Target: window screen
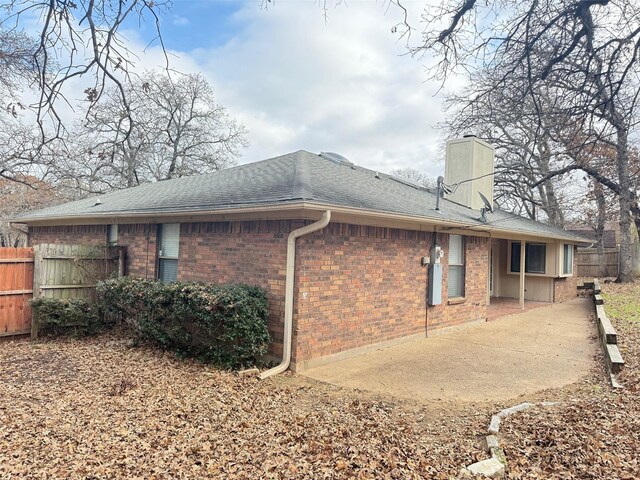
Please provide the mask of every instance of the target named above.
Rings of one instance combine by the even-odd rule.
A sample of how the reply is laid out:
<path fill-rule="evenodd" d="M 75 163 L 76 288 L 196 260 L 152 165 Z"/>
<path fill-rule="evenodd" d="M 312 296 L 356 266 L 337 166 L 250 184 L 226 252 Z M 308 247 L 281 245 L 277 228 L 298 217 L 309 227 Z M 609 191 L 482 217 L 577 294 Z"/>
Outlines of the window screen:
<path fill-rule="evenodd" d="M 107 244 L 110 245 L 116 245 L 118 242 L 118 225 L 116 224 L 112 224 L 107 226 Z"/>
<path fill-rule="evenodd" d="M 464 238 L 459 235 L 449 235 L 449 242 L 448 267 L 448 297 L 451 298 L 464 296 L 464 286 L 465 280 L 464 276 L 465 272 L 464 245 Z"/>
<path fill-rule="evenodd" d="M 546 244 L 536 244 L 526 243 L 525 269 L 525 273 L 545 273 L 546 269 Z M 520 272 L 521 248 L 520 243 L 512 243 L 511 250 L 511 272 Z"/>
<path fill-rule="evenodd" d="M 173 282 L 177 279 L 179 244 L 180 224 L 162 224 L 159 229 L 158 268 L 158 279 L 164 282 Z"/>
<path fill-rule="evenodd" d="M 567 275 L 572 274 L 573 260 L 573 246 L 569 244 L 564 244 L 563 267 L 563 274 Z"/>

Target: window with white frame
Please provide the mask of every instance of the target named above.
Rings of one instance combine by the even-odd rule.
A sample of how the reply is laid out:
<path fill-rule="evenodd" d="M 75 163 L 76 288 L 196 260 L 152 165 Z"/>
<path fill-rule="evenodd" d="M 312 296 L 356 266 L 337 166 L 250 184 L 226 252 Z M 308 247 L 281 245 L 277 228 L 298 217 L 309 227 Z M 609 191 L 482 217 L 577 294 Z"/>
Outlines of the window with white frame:
<path fill-rule="evenodd" d="M 177 280 L 179 245 L 180 224 L 160 224 L 158 234 L 158 279 L 164 282 L 173 282 Z"/>
<path fill-rule="evenodd" d="M 118 241 L 118 225 L 116 224 L 111 224 L 107 226 L 107 243 L 110 247 L 111 246 L 117 245 Z"/>
<path fill-rule="evenodd" d="M 530 243 L 526 243 L 525 246 L 526 250 L 525 261 L 525 273 L 529 273 L 544 274 L 546 271 L 546 244 Z M 518 241 L 511 244 L 511 254 L 510 271 L 516 273 L 520 273 L 521 251 L 521 245 Z"/>
<path fill-rule="evenodd" d="M 448 298 L 463 297 L 464 295 L 465 273 L 465 262 L 464 241 L 464 237 L 457 235 L 449 235 L 449 241 L 448 264 Z"/>
<path fill-rule="evenodd" d="M 563 275 L 572 275 L 573 271 L 573 245 L 569 244 L 563 244 Z"/>

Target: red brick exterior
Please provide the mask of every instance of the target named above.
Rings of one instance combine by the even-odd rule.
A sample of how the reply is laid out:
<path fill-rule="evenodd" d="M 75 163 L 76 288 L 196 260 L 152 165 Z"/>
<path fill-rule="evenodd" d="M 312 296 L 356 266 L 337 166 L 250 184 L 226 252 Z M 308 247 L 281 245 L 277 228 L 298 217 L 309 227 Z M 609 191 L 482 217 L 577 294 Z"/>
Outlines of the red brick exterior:
<path fill-rule="evenodd" d="M 427 334 L 433 330 L 486 318 L 489 243 L 486 238 L 465 236 L 466 275 L 464 303 L 447 305 L 447 268 L 448 234 L 439 233 L 436 240 L 445 250 L 443 261 L 443 305 L 426 308 L 427 269 L 420 264 L 421 256 L 428 256 L 433 242 L 433 233 L 405 230 L 331 223 L 326 229 L 298 239 L 294 296 L 294 362 L 302 362 L 355 348 L 415 334 Z M 289 232 L 304 225 L 305 221 L 287 221 L 183 223 L 181 227 L 178 279 L 183 280 L 248 283 L 261 286 L 267 291 L 270 307 L 269 327 L 273 339 L 272 354 L 281 355 L 285 280 L 286 245 Z M 119 225 L 118 243 L 127 247 L 127 272 L 132 275 L 153 279 L 156 275 L 157 225 L 151 224 Z M 106 242 L 106 226 L 65 226 L 61 227 L 31 227 L 30 244 L 62 242 L 67 243 L 102 244 Z"/>
<path fill-rule="evenodd" d="M 107 225 L 82 225 L 70 226 L 37 227 L 29 227 L 29 246 L 40 244 L 49 243 L 83 244 L 84 245 L 105 245 L 107 242 Z"/>
<path fill-rule="evenodd" d="M 127 262 L 126 273 L 133 276 L 151 279 L 156 278 L 157 252 L 157 237 L 158 227 L 154 224 L 127 224 L 118 226 L 118 244 L 127 248 Z"/>
<path fill-rule="evenodd" d="M 296 268 L 297 283 L 294 318 L 294 361 L 299 363 L 335 353 L 415 334 L 425 334 L 431 330 L 486 318 L 488 260 L 489 244 L 486 238 L 466 237 L 465 302 L 447 306 L 447 268 L 448 234 L 438 234 L 437 242 L 444 247 L 443 304 L 426 308 L 427 269 L 421 265 L 421 256 L 428 256 L 433 243 L 433 233 L 385 228 L 339 224 L 330 224 L 326 229 L 300 239 Z"/>
<path fill-rule="evenodd" d="M 290 231 L 304 225 L 303 221 L 263 221 L 259 222 L 230 222 L 182 224 L 178 268 L 178 279 L 186 280 L 209 281 L 219 283 L 245 283 L 260 286 L 266 290 L 269 302 L 269 329 L 273 343 L 271 353 L 280 358 L 282 352 L 285 287 L 287 238 Z"/>

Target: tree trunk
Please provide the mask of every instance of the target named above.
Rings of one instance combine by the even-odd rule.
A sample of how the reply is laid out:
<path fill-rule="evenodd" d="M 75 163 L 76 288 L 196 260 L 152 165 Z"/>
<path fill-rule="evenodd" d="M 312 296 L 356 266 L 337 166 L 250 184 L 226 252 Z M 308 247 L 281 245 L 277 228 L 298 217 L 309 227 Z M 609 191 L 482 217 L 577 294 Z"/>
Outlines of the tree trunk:
<path fill-rule="evenodd" d="M 616 158 L 620 189 L 619 201 L 620 215 L 620 219 L 619 223 L 621 240 L 620 245 L 620 262 L 619 274 L 616 282 L 621 283 L 634 282 L 632 249 L 633 243 L 633 238 L 631 230 L 631 224 L 632 220 L 631 216 L 632 198 L 631 185 L 629 171 L 628 133 L 626 129 L 618 126 L 617 129 L 617 158 Z"/>
<path fill-rule="evenodd" d="M 606 200 L 602 184 L 594 180 L 594 195 L 596 200 L 597 212 L 596 223 L 594 228 L 600 276 L 610 276 L 607 268 L 604 264 L 604 234 L 606 223 Z"/>
<path fill-rule="evenodd" d="M 552 179 L 547 179 L 539 186 L 539 191 L 543 209 L 547 215 L 550 224 L 560 228 L 564 227 L 564 216 L 559 204 Z M 544 135 L 545 138 L 540 142 L 538 147 L 539 157 L 539 162 L 540 174 L 544 177 L 550 174 L 550 170 L 551 150 L 548 144 L 548 131 L 545 130 Z"/>

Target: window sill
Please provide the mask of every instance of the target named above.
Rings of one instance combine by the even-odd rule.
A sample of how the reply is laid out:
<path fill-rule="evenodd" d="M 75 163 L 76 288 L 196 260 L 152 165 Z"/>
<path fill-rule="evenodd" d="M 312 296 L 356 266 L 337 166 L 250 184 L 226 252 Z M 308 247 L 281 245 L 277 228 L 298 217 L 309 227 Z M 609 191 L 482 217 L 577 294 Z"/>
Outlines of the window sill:
<path fill-rule="evenodd" d="M 462 304 L 466 302 L 466 298 L 464 297 L 452 297 L 447 300 L 447 305 L 455 305 Z"/>
<path fill-rule="evenodd" d="M 541 273 L 525 272 L 525 276 L 538 277 L 553 277 L 553 274 Z M 519 272 L 507 271 L 508 275 L 519 276 L 520 274 Z"/>

